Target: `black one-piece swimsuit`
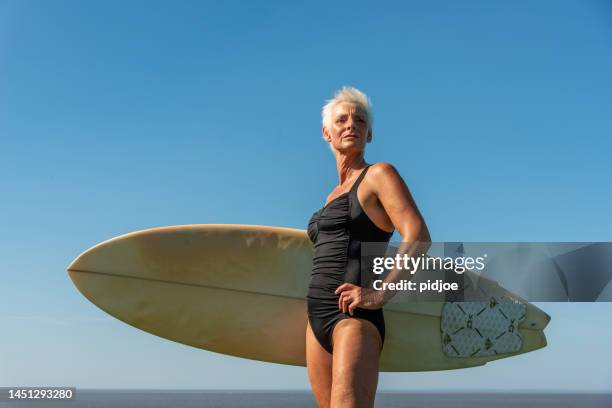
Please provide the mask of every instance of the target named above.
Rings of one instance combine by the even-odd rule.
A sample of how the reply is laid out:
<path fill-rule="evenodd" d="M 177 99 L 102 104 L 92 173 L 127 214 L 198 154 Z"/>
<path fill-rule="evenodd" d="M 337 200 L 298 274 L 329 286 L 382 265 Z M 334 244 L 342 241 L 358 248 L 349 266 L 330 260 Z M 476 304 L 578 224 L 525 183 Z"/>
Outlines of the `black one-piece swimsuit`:
<path fill-rule="evenodd" d="M 361 265 L 361 244 L 367 242 L 388 242 L 392 234 L 377 227 L 362 209 L 357 197 L 357 190 L 369 167 L 368 165 L 361 173 L 349 192 L 344 193 L 313 214 L 309 222 L 307 232 L 314 245 L 313 265 L 307 298 L 307 306 L 309 322 L 315 336 L 324 349 L 332 353 L 332 335 L 335 324 L 344 318 L 359 318 L 371 321 L 378 330 L 383 341 L 385 336 L 385 324 L 382 309 L 371 310 L 356 308 L 352 315 L 342 312 L 338 307 L 339 296 L 334 293 L 338 286 L 346 282 L 366 288 L 371 276 L 362 276 Z"/>

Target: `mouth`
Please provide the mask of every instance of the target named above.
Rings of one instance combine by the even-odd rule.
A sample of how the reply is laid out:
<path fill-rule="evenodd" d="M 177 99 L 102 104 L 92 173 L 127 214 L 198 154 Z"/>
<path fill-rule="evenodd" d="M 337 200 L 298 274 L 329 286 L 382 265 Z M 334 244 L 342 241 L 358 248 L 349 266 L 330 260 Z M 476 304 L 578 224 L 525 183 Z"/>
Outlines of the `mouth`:
<path fill-rule="evenodd" d="M 359 137 L 355 134 L 348 134 L 343 137 L 345 138 L 357 138 Z"/>

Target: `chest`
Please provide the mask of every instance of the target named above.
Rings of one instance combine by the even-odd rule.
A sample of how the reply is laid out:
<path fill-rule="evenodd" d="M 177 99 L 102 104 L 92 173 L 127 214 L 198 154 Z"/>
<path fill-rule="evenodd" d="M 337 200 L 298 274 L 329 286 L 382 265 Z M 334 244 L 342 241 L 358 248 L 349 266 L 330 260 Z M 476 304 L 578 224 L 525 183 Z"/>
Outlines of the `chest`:
<path fill-rule="evenodd" d="M 352 221 L 351 212 L 351 202 L 349 194 L 343 194 L 330 202 L 311 216 L 308 226 L 308 235 L 312 242 L 316 242 L 317 238 L 320 234 L 332 234 L 336 235 L 345 233 Z"/>

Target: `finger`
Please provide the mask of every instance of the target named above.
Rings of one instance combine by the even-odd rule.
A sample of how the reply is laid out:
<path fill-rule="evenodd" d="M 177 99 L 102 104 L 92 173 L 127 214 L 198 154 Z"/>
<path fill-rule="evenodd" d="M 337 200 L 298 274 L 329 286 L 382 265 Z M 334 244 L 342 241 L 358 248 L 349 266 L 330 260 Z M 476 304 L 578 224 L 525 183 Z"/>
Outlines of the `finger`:
<path fill-rule="evenodd" d="M 347 313 L 348 309 L 348 305 L 350 304 L 351 300 L 349 296 L 345 296 L 343 299 L 342 306 L 342 311 L 343 313 Z"/>
<path fill-rule="evenodd" d="M 351 284 L 347 283 L 343 283 L 335 290 L 335 294 L 341 293 L 342 291 L 347 290 L 349 289 Z"/>
<path fill-rule="evenodd" d="M 349 294 L 345 292 L 341 292 L 338 301 L 338 305 L 339 309 L 344 311 L 343 305 L 344 301 L 345 303 L 349 297 Z"/>
<path fill-rule="evenodd" d="M 352 316 L 354 311 L 359 305 L 359 301 L 358 299 L 354 299 L 348 306 L 348 311 L 351 316 Z"/>

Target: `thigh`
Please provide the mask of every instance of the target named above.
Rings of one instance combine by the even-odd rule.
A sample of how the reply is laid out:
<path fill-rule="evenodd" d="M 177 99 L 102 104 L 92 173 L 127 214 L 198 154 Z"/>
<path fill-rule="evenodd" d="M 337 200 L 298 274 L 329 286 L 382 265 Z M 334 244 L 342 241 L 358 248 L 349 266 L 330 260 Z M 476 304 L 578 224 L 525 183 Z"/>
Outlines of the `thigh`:
<path fill-rule="evenodd" d="M 333 334 L 333 367 L 332 374 L 333 380 L 331 400 L 333 406 L 372 407 L 374 403 L 378 379 L 378 367 L 380 350 L 382 343 L 382 339 L 374 324 L 367 320 L 355 318 L 346 318 L 336 324 Z"/>
<path fill-rule="evenodd" d="M 307 371 L 315 399 L 320 408 L 328 408 L 330 403 L 331 390 L 332 386 L 332 354 L 328 353 L 320 344 L 314 335 L 309 323 L 306 330 L 306 349 Z"/>

